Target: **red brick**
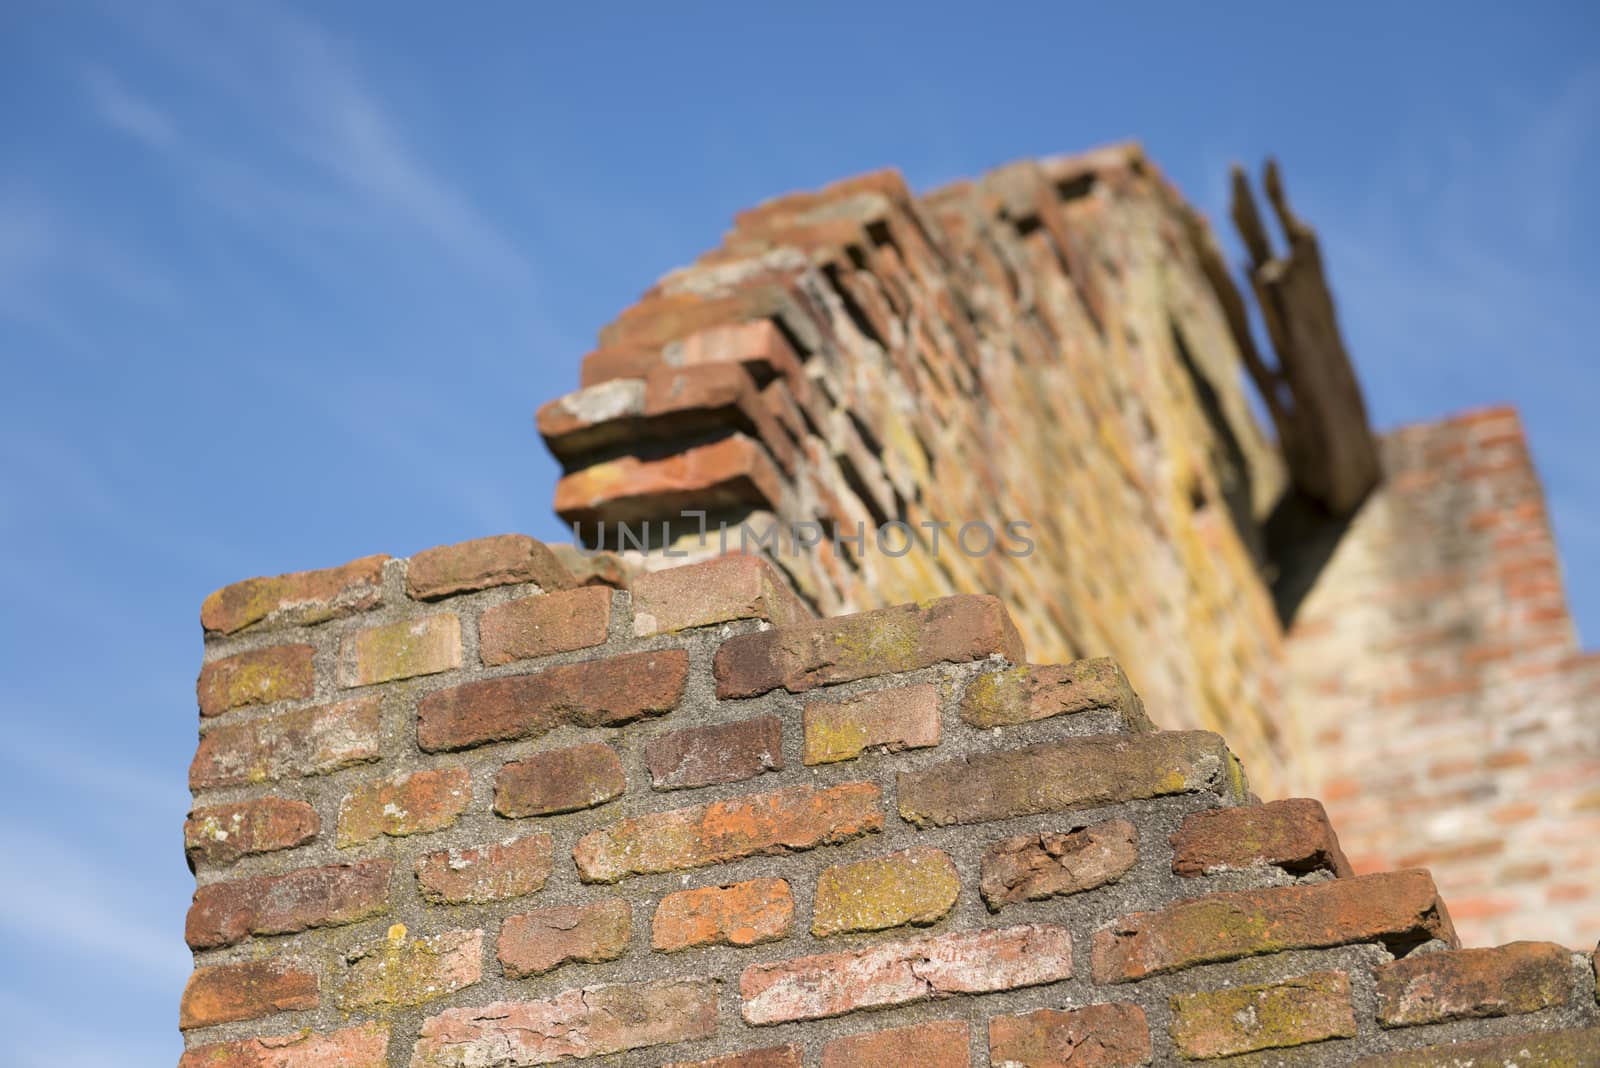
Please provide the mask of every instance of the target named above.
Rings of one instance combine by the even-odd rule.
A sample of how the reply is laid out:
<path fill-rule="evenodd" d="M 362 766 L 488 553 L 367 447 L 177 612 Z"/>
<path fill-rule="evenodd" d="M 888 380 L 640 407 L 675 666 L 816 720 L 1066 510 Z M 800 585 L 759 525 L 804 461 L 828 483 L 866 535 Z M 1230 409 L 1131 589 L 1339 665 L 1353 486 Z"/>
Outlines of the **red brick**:
<path fill-rule="evenodd" d="M 197 790 L 323 774 L 356 764 L 380 759 L 379 704 L 375 697 L 335 704 L 291 710 L 251 721 L 216 725 L 202 735 L 188 776 L 191 788 Z"/>
<path fill-rule="evenodd" d="M 1013 750 L 979 753 L 897 776 L 900 816 L 919 827 L 977 823 L 1039 813 L 1066 811 L 1205 790 L 1239 802 L 1248 795 L 1240 768 L 1220 738 L 1208 732 L 1163 732 L 1144 735 L 1093 736 L 1039 744 Z"/>
<path fill-rule="evenodd" d="M 338 814 L 337 845 L 342 848 L 382 836 L 401 837 L 440 830 L 452 825 L 472 801 L 470 772 L 465 768 L 441 768 L 396 775 L 362 785 L 344 796 Z"/>
<path fill-rule="evenodd" d="M 1354 1037 L 1357 1032 L 1347 975 L 1340 972 L 1319 972 L 1275 983 L 1177 995 L 1169 999 L 1173 1016 L 1168 1030 L 1179 1053 L 1189 1059 L 1208 1059 L 1265 1049 L 1290 1047 L 1340 1037 Z"/>
<path fill-rule="evenodd" d="M 550 547 L 562 564 L 572 576 L 575 584 L 582 586 L 606 586 L 614 589 L 627 590 L 631 587 L 634 567 L 612 552 L 582 549 L 572 544 L 558 544 Z"/>
<path fill-rule="evenodd" d="M 302 845 L 314 839 L 320 830 L 320 822 L 315 810 L 308 803 L 273 797 L 265 797 L 251 801 L 197 808 L 189 814 L 184 827 L 185 851 L 192 865 L 228 865 L 243 856 L 272 852 Z"/>
<path fill-rule="evenodd" d="M 935 600 L 927 608 L 905 605 L 830 619 L 816 620 L 735 637 L 720 646 L 713 661 L 719 698 L 753 697 L 780 687 L 798 694 L 817 686 L 926 668 L 943 662 L 962 663 L 999 655 L 1014 662 L 1023 659 L 1022 642 L 1003 605 L 992 596 L 964 595 Z"/>
<path fill-rule="evenodd" d="M 758 1025 L 835 1016 L 858 1010 L 903 1005 L 961 994 L 985 993 L 1039 985 L 1071 978 L 1071 938 L 1066 928 L 1041 924 L 992 930 L 962 931 L 857 950 L 750 966 L 741 974 L 740 987 L 745 1022 Z"/>
<path fill-rule="evenodd" d="M 686 870 L 758 855 L 779 855 L 842 842 L 883 829 L 881 789 L 871 783 L 848 783 L 826 788 L 799 786 L 764 794 L 742 796 L 705 805 L 632 817 L 584 835 L 573 850 L 581 879 L 586 882 L 614 882 L 629 875 Z"/>
<path fill-rule="evenodd" d="M 980 893 L 991 912 L 1016 902 L 1041 900 L 1087 891 L 1119 880 L 1138 860 L 1138 831 L 1132 823 L 1124 820 L 1111 820 L 1063 833 L 1045 832 L 1010 837 L 995 843 L 985 853 L 981 863 Z"/>
<path fill-rule="evenodd" d="M 745 1051 L 691 1062 L 685 1061 L 674 1061 L 662 1066 L 662 1068 L 803 1068 L 803 1053 L 801 1047 L 793 1045 Z"/>
<path fill-rule="evenodd" d="M 965 1021 L 947 1020 L 871 1032 L 832 1040 L 823 1047 L 821 1068 L 856 1068 L 863 1065 L 889 1065 L 916 1064 L 921 1068 L 968 1068 L 969 1027 Z"/>
<path fill-rule="evenodd" d="M 382 860 L 371 860 L 208 884 L 197 889 L 186 920 L 186 941 L 195 950 L 232 945 L 247 937 L 297 933 L 308 929 L 346 924 L 377 915 L 388 909 L 388 884 L 392 864 Z"/>
<path fill-rule="evenodd" d="M 514 818 L 570 812 L 597 806 L 622 795 L 627 787 L 620 757 L 613 748 L 603 744 L 591 743 L 538 754 L 525 760 L 507 764 L 497 775 L 494 808 L 499 815 Z"/>
<path fill-rule="evenodd" d="M 789 884 L 783 879 L 771 878 L 669 893 L 661 901 L 654 915 L 652 944 L 655 949 L 668 952 L 707 945 L 749 946 L 786 938 L 791 929 L 795 903 Z"/>
<path fill-rule="evenodd" d="M 869 749 L 884 752 L 936 746 L 941 740 L 937 689 L 931 684 L 919 684 L 878 691 L 841 702 L 809 702 L 804 709 L 804 764 L 814 765 L 852 759 Z"/>
<path fill-rule="evenodd" d="M 258 1018 L 280 1012 L 314 1009 L 319 1006 L 318 977 L 292 961 L 281 958 L 268 959 L 197 968 L 186 983 L 180 1006 L 180 1030 Z"/>
<path fill-rule="evenodd" d="M 523 896 L 542 889 L 552 870 L 553 841 L 549 834 L 537 833 L 471 848 L 453 848 L 419 856 L 414 864 L 419 893 L 428 904 L 480 904 Z"/>
<path fill-rule="evenodd" d="M 1124 982 L 1196 965 L 1294 949 L 1310 949 L 1365 942 L 1381 942 L 1402 949 L 1436 938 L 1455 944 L 1455 932 L 1431 878 L 1426 871 L 1405 871 L 1293 886 L 1215 894 L 1183 902 L 1158 911 L 1129 914 L 1094 935 L 1092 947 L 1093 975 L 1097 983 Z"/>
<path fill-rule="evenodd" d="M 1379 1022 L 1389 1027 L 1442 1022 L 1449 1020 L 1524 1014 L 1567 1003 L 1571 986 L 1571 953 L 1563 947 L 1550 943 L 1518 942 L 1496 948 L 1455 950 L 1416 955 L 1376 967 Z"/>
<path fill-rule="evenodd" d="M 607 639 L 610 618 L 612 591 L 604 587 L 590 586 L 527 597 L 486 609 L 480 619 L 480 653 L 483 664 L 491 666 L 602 645 Z"/>
<path fill-rule="evenodd" d="M 303 1030 L 284 1035 L 217 1043 L 191 1048 L 182 1054 L 178 1068 L 386 1068 L 389 1030 L 386 1024 L 364 1023 L 327 1033 L 320 1033 Z"/>
<path fill-rule="evenodd" d="M 223 588 L 207 596 L 201 610 L 201 624 L 208 633 L 232 634 L 261 621 L 269 626 L 314 624 L 372 608 L 382 601 L 382 570 L 388 556 L 374 554 L 335 568 L 249 579 Z"/>
<path fill-rule="evenodd" d="M 1152 1048 L 1144 1010 L 1130 1003 L 1095 1004 L 1074 1010 L 1040 1009 L 1023 1015 L 992 1017 L 988 1034 L 991 1063 L 999 1068 L 1130 1068 L 1148 1063 Z"/>
<path fill-rule="evenodd" d="M 493 587 L 532 582 L 547 591 L 565 589 L 574 584 L 572 578 L 560 561 L 545 544 L 525 535 L 510 534 L 478 539 L 427 550 L 412 557 L 407 566 L 406 586 L 409 596 L 419 600 L 432 600 Z"/>
<path fill-rule="evenodd" d="M 309 643 L 271 647 L 244 652 L 209 662 L 202 667 L 197 684 L 198 705 L 202 716 L 216 716 L 235 708 L 306 698 L 313 694 L 314 682 L 313 662 L 314 650 Z"/>
<path fill-rule="evenodd" d="M 544 974 L 570 962 L 597 963 L 618 959 L 626 953 L 631 931 L 631 909 L 625 900 L 615 897 L 587 905 L 547 908 L 508 917 L 503 924 L 497 947 L 497 955 L 508 977 L 515 979 Z"/>
<path fill-rule="evenodd" d="M 1143 704 L 1118 665 L 1111 658 L 1093 658 L 1062 665 L 1039 665 L 1019 666 L 977 676 L 967 686 L 961 705 L 961 719 L 974 726 L 988 728 L 1030 722 L 1065 715 L 1106 710 L 1116 713 L 1125 726 L 1139 730 L 1152 730 Z"/>
<path fill-rule="evenodd" d="M 887 855 L 831 866 L 819 874 L 813 910 L 812 933 L 820 938 L 839 933 L 882 930 L 906 924 L 925 926 L 936 922 L 951 911 L 959 894 L 960 880 L 953 861 L 943 851 L 930 847 L 914 847 Z"/>
<path fill-rule="evenodd" d="M 345 687 L 362 686 L 434 674 L 459 668 L 463 659 L 459 617 L 453 612 L 442 613 L 385 624 L 354 632 L 343 639 L 340 650 L 340 684 Z"/>
<path fill-rule="evenodd" d="M 1358 1062 L 1358 1068 L 1458 1068 L 1593 1068 L 1600 1063 L 1594 1052 L 1600 1049 L 1600 1026 L 1532 1034 L 1524 1033 L 1472 1041 L 1450 1041 L 1443 1044 L 1401 1052 L 1371 1056 Z"/>
<path fill-rule="evenodd" d="M 425 1020 L 412 1053 L 411 1068 L 458 1068 L 463 1065 L 536 1065 L 572 1058 L 586 1058 L 651 1046 L 711 1037 L 717 1026 L 716 983 L 708 979 L 677 979 L 575 988 L 543 1000 L 498 1002 L 480 1006 L 449 1008 Z"/>
<path fill-rule="evenodd" d="M 1320 802 L 1312 799 L 1290 799 L 1257 806 L 1245 806 L 1200 812 L 1188 817 L 1170 840 L 1174 850 L 1173 872 L 1190 877 L 1262 865 L 1275 866 L 1296 875 L 1323 870 L 1345 879 L 1354 874 Z"/>
<path fill-rule="evenodd" d="M 540 736 L 560 725 L 592 726 L 620 726 L 646 716 L 663 714 L 676 706 L 682 695 L 688 672 L 688 653 L 682 649 L 664 649 L 548 668 L 538 673 L 500 677 L 438 691 L 425 697 L 418 705 L 418 743 L 424 751 L 455 750 L 488 743 Z"/>
<path fill-rule="evenodd" d="M 645 747 L 645 757 L 655 790 L 669 790 L 748 780 L 766 772 L 783 770 L 782 723 L 777 717 L 768 716 L 727 723 L 682 729 L 651 740 Z"/>
<path fill-rule="evenodd" d="M 334 1000 L 343 1012 L 376 1008 L 389 1009 L 418 1005 L 476 984 L 482 977 L 483 930 L 453 930 L 422 938 L 410 938 L 404 924 L 395 924 L 384 938 L 367 942 L 344 954 L 344 968 Z"/>
<path fill-rule="evenodd" d="M 769 562 L 756 556 L 730 554 L 707 562 L 641 574 L 633 585 L 634 634 L 644 636 L 743 619 L 763 619 L 783 627 L 810 617 L 809 612 Z"/>
<path fill-rule="evenodd" d="M 690 447 L 664 458 L 647 460 L 627 455 L 572 472 L 557 482 L 554 509 L 564 521 L 585 527 L 597 521 L 632 522 L 689 508 L 719 509 L 747 505 L 770 509 L 786 496 L 782 477 L 766 449 L 757 441 L 739 432 L 716 441 Z"/>

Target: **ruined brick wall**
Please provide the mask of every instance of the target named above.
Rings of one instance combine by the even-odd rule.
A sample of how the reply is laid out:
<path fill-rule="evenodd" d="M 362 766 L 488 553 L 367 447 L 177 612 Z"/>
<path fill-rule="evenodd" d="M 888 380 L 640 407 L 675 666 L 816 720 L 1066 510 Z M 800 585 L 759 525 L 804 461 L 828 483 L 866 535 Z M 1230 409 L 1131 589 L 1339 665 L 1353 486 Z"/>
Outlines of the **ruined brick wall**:
<path fill-rule="evenodd" d="M 184 836 L 198 886 L 185 930 L 197 964 L 182 1001 L 183 1068 L 506 1068 L 596 1058 L 620 1067 L 837 1068 L 886 1064 L 1131 1066 L 1282 1050 L 1307 1065 L 1598 1064 L 1600 993 L 1591 957 L 1541 942 L 1464 951 L 1426 871 L 1353 876 L 1318 803 L 1257 803 L 1224 740 L 1206 731 L 1160 731 L 1120 671 L 1105 659 L 1029 668 L 1017 629 L 997 598 L 964 595 L 819 621 L 762 560 L 736 556 L 638 578 L 629 592 L 577 583 L 543 544 L 512 536 L 230 586 L 205 601 L 195 802 Z"/>
<path fill-rule="evenodd" d="M 1483 941 L 1529 936 L 1574 941 L 1600 930 L 1600 657 L 1579 651 L 1542 494 L 1519 419 L 1510 409 L 1491 409 L 1394 433 L 1384 441 L 1385 482 L 1356 518 L 1305 598 L 1289 638 L 1289 674 L 1300 706 L 1316 729 L 1312 787 L 1328 804 L 1360 870 L 1431 865 L 1449 894 L 1457 921 Z"/>

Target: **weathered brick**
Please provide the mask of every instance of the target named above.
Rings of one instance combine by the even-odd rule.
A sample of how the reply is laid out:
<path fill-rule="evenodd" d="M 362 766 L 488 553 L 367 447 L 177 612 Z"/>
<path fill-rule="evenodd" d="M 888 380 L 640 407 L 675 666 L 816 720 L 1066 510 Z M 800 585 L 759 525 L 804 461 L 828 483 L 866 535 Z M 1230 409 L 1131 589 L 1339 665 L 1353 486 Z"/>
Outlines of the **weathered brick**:
<path fill-rule="evenodd" d="M 441 612 L 433 615 L 367 628 L 346 636 L 340 645 L 340 683 L 345 687 L 362 686 L 434 674 L 459 668 L 463 659 L 459 618 L 454 612 Z"/>
<path fill-rule="evenodd" d="M 313 840 L 321 827 L 315 808 L 304 802 L 274 797 L 264 797 L 252 801 L 197 808 L 190 812 L 184 826 L 185 850 L 191 864 L 227 865 L 241 857 L 292 848 Z"/>
<path fill-rule="evenodd" d="M 506 1002 L 447 1009 L 425 1020 L 413 1049 L 412 1068 L 459 1068 L 464 1065 L 515 1066 L 545 1064 L 569 1058 L 581 1059 L 650 1046 L 710 1037 L 717 1026 L 716 981 L 698 978 L 615 984 L 568 990 L 544 1000 Z"/>
<path fill-rule="evenodd" d="M 574 584 L 584 586 L 606 586 L 614 589 L 627 590 L 631 587 L 634 569 L 628 562 L 614 553 L 597 550 L 583 549 L 571 544 L 557 544 L 549 547 L 572 577 Z"/>
<path fill-rule="evenodd" d="M 968 1068 L 969 1027 L 965 1021 L 945 1020 L 872 1032 L 835 1039 L 824 1044 L 820 1068 L 856 1068 L 863 1065 L 897 1065 L 914 1063 L 923 1068 Z"/>
<path fill-rule="evenodd" d="M 626 953 L 631 931 L 631 910 L 625 899 L 613 898 L 587 905 L 546 908 L 508 917 L 503 924 L 496 951 L 507 976 L 514 979 L 544 974 L 568 962 L 596 963 L 618 959 Z"/>
<path fill-rule="evenodd" d="M 749 946 L 786 938 L 790 931 L 794 913 L 794 901 L 789 883 L 778 877 L 669 893 L 662 899 L 656 910 L 653 922 L 652 944 L 655 949 L 667 952 L 708 945 Z"/>
<path fill-rule="evenodd" d="M 898 776 L 899 811 L 903 818 L 920 827 L 975 823 L 1032 814 L 1096 807 L 1125 801 L 1207 790 L 1234 801 L 1243 801 L 1247 793 L 1241 769 L 1220 738 L 1208 732 L 1164 732 L 1146 735 L 1086 737 L 973 755 Z"/>
<path fill-rule="evenodd" d="M 453 930 L 422 938 L 410 938 L 404 924 L 395 924 L 385 937 L 358 945 L 344 956 L 345 967 L 334 998 L 340 1010 L 349 1011 L 379 1007 L 389 1008 L 417 1005 L 471 986 L 481 980 L 483 930 Z"/>
<path fill-rule="evenodd" d="M 919 684 L 878 691 L 841 702 L 812 702 L 806 704 L 803 714 L 805 764 L 814 765 L 852 759 L 869 749 L 887 752 L 936 746 L 941 740 L 937 689 L 931 684 Z"/>
<path fill-rule="evenodd" d="M 201 716 L 207 717 L 219 715 L 231 709 L 310 697 L 314 689 L 313 648 L 310 644 L 293 644 L 243 652 L 206 663 L 202 668 L 197 683 L 197 697 Z"/>
<path fill-rule="evenodd" d="M 356 764 L 380 759 L 379 701 L 374 697 L 334 704 L 291 710 L 255 720 L 214 726 L 202 735 L 188 775 L 191 788 L 197 790 L 323 774 Z"/>
<path fill-rule="evenodd" d="M 633 522 L 662 513 L 687 508 L 750 505 L 767 509 L 783 498 L 783 479 L 766 448 L 748 435 L 736 432 L 712 442 L 693 446 L 660 459 L 642 459 L 629 454 L 572 472 L 557 481 L 554 510 L 567 522 L 592 531 L 596 521 Z"/>
<path fill-rule="evenodd" d="M 418 743 L 426 751 L 455 750 L 488 743 L 539 736 L 560 725 L 595 726 L 620 726 L 646 716 L 667 713 L 679 703 L 687 677 L 688 653 L 680 649 L 663 649 L 553 667 L 532 674 L 509 676 L 469 683 L 429 694 L 418 705 Z"/>
<path fill-rule="evenodd" d="M 745 720 L 683 729 L 666 734 L 650 741 L 645 748 L 645 757 L 655 790 L 669 790 L 749 780 L 765 772 L 783 770 L 782 721 L 774 715 Z"/>
<path fill-rule="evenodd" d="M 1435 938 L 1454 944 L 1456 933 L 1427 871 L 1403 871 L 1309 884 L 1215 894 L 1183 902 L 1158 911 L 1129 914 L 1094 935 L 1092 946 L 1093 977 L 1097 983 L 1124 982 L 1200 964 L 1282 951 L 1378 941 L 1402 950 Z"/>
<path fill-rule="evenodd" d="M 1379 1022 L 1390 1027 L 1442 1022 L 1457 1019 L 1517 1015 L 1565 1004 L 1571 989 L 1571 953 L 1563 947 L 1550 943 L 1518 942 L 1495 948 L 1454 950 L 1416 955 L 1376 967 Z"/>
<path fill-rule="evenodd" d="M 979 728 L 991 728 L 1086 712 L 1108 710 L 1117 714 L 1127 728 L 1144 731 L 1153 730 L 1142 702 L 1115 661 L 1104 657 L 1076 661 L 1065 665 L 1023 665 L 980 675 L 968 684 L 961 703 L 962 720 Z"/>
<path fill-rule="evenodd" d="M 1180 1054 L 1191 1059 L 1215 1058 L 1264 1049 L 1288 1047 L 1340 1037 L 1353 1037 L 1357 1032 L 1347 974 L 1329 971 L 1310 974 L 1276 983 L 1177 995 L 1169 999 L 1173 1018 L 1168 1030 Z"/>
<path fill-rule="evenodd" d="M 1173 872 L 1190 877 L 1260 865 L 1275 866 L 1296 875 L 1322 870 L 1344 878 L 1353 874 L 1321 803 L 1311 799 L 1289 799 L 1256 806 L 1245 806 L 1200 812 L 1188 817 L 1170 840 L 1174 850 Z"/>
<path fill-rule="evenodd" d="M 871 783 L 848 783 L 826 788 L 802 786 L 626 819 L 583 836 L 573 850 L 581 879 L 586 882 L 614 882 L 629 875 L 686 870 L 756 855 L 777 855 L 845 841 L 883 829 L 882 791 Z"/>
<path fill-rule="evenodd" d="M 1042 1009 L 1020 1015 L 995 1017 L 990 1020 L 988 1035 L 991 1064 L 996 1068 L 1131 1068 L 1148 1063 L 1151 1055 L 1151 1043 L 1146 1016 L 1140 1007 L 1127 1003 L 1095 1004 L 1072 1010 Z"/>
<path fill-rule="evenodd" d="M 391 866 L 388 861 L 370 860 L 357 863 L 333 865 L 204 885 L 196 890 L 186 921 L 186 940 L 193 949 L 206 949 L 235 944 L 247 937 L 295 933 L 308 929 L 345 924 L 377 915 L 388 909 L 387 892 Z"/>
<path fill-rule="evenodd" d="M 633 584 L 634 631 L 639 637 L 743 619 L 762 619 L 783 627 L 809 618 L 810 614 L 769 562 L 751 555 L 732 554 L 702 563 L 650 572 L 640 576 Z"/>
<path fill-rule="evenodd" d="M 822 685 L 920 669 L 944 662 L 961 663 L 998 655 L 1014 662 L 1023 659 L 1022 642 L 1003 605 L 991 596 L 965 595 L 937 599 L 926 608 L 908 605 L 809 622 L 734 637 L 721 645 L 713 660 L 719 698 L 753 697 L 780 687 L 798 693 Z"/>
<path fill-rule="evenodd" d="M 549 834 L 537 833 L 471 848 L 453 848 L 419 856 L 415 863 L 415 874 L 420 894 L 430 904 L 479 904 L 527 895 L 542 889 L 552 870 L 553 841 Z"/>
<path fill-rule="evenodd" d="M 749 966 L 741 975 L 742 1016 L 748 1023 L 758 1025 L 835 1016 L 854 1011 L 907 1004 L 960 994 L 984 993 L 1040 985 L 1071 978 L 1071 939 L 1067 928 L 1048 925 L 1031 925 L 992 930 L 962 931 L 862 949 Z"/>
<path fill-rule="evenodd" d="M 386 1068 L 389 1030 L 386 1024 L 364 1023 L 327 1033 L 300 1030 L 289 1034 L 218 1043 L 191 1048 L 182 1054 L 178 1068 Z"/>
<path fill-rule="evenodd" d="M 602 645 L 607 639 L 610 622 L 612 591 L 601 586 L 587 586 L 518 599 L 486 609 L 480 619 L 480 653 L 483 664 L 491 666 Z"/>
<path fill-rule="evenodd" d="M 875 931 L 907 924 L 923 926 L 933 923 L 948 914 L 959 894 L 960 880 L 953 861 L 944 851 L 930 847 L 914 847 L 894 854 L 828 867 L 818 877 L 811 933 L 820 937 L 844 932 Z"/>
<path fill-rule="evenodd" d="M 494 808 L 499 815 L 514 818 L 570 812 L 597 806 L 622 795 L 626 788 L 625 775 L 619 755 L 608 745 L 592 743 L 537 754 L 527 759 L 505 765 L 497 775 Z"/>
<path fill-rule="evenodd" d="M 1600 1027 L 1584 1028 L 1447 1043 L 1401 1052 L 1370 1056 L 1358 1062 L 1358 1068 L 1600 1068 Z"/>
<path fill-rule="evenodd" d="M 674 1061 L 662 1066 L 662 1068 L 803 1068 L 803 1051 L 797 1044 L 745 1051 L 696 1061 Z"/>
<path fill-rule="evenodd" d="M 986 851 L 981 862 L 980 892 L 989 909 L 997 912 L 1006 905 L 1025 900 L 1040 900 L 1082 892 L 1115 882 L 1138 861 L 1138 831 L 1132 823 L 1124 820 L 1111 820 L 1062 833 L 1048 832 L 1015 836 L 998 841 Z"/>
<path fill-rule="evenodd" d="M 314 1009 L 319 1006 L 318 977 L 296 961 L 280 958 L 267 959 L 197 968 L 190 977 L 183 992 L 180 1007 L 180 1030 L 258 1018 L 280 1012 Z"/>
<path fill-rule="evenodd" d="M 219 589 L 207 597 L 201 608 L 201 624 L 208 633 L 232 634 L 260 621 L 270 625 L 310 625 L 372 608 L 382 601 L 382 569 L 389 556 L 373 555 L 333 568 L 250 579 Z"/>
<path fill-rule="evenodd" d="M 510 534 L 483 538 L 431 549 L 416 554 L 408 561 L 406 581 L 408 595 L 419 600 L 432 600 L 499 586 L 534 582 L 547 591 L 565 589 L 573 585 L 572 577 L 546 544 L 524 535 Z"/>
<path fill-rule="evenodd" d="M 338 813 L 337 844 L 342 848 L 382 836 L 400 837 L 440 830 L 453 824 L 473 799 L 469 771 L 465 768 L 441 768 L 396 775 L 361 785 L 343 797 Z"/>

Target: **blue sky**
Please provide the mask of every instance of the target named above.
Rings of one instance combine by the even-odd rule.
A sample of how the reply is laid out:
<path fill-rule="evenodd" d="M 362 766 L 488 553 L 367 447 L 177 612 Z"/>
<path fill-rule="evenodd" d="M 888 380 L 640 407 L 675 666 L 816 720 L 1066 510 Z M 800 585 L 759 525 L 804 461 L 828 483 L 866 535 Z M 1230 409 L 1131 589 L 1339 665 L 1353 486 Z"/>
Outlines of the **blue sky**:
<path fill-rule="evenodd" d="M 921 188 L 1017 159 L 1137 136 L 1193 200 L 1221 219 L 1228 162 L 1280 155 L 1299 210 L 1322 230 L 1346 330 L 1380 427 L 1505 400 L 1522 407 L 1551 499 L 1581 628 L 1600 634 L 1599 362 L 1594 346 L 1600 31 L 1588 5 L 1340 4 L 1315 17 L 1279 5 L 872 5 L 342 4 L 338 5 L 4 3 L 0 7 L 0 337 L 7 406 L 0 428 L 0 580 L 10 593 L 0 624 L 0 848 L 11 872 L 0 884 L 0 1023 L 17 1066 L 171 1065 L 179 1052 L 175 1004 L 189 964 L 180 934 L 191 883 L 180 852 L 204 594 L 229 581 L 512 530 L 559 538 L 549 504 L 556 472 L 531 428 L 536 405 L 572 388 L 594 332 L 660 274 L 714 243 L 735 211 L 777 193 L 892 163 Z"/>

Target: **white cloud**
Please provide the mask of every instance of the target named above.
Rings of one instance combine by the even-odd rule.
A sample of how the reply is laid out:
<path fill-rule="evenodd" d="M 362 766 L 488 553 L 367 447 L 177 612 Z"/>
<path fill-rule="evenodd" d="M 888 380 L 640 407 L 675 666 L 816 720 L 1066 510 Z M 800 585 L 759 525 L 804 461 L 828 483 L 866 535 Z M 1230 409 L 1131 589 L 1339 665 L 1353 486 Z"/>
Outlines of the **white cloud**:
<path fill-rule="evenodd" d="M 167 114 L 133 91 L 107 69 L 93 64 L 83 67 L 81 76 L 91 104 L 99 117 L 110 126 L 152 147 L 166 148 L 178 140 L 176 126 Z"/>

